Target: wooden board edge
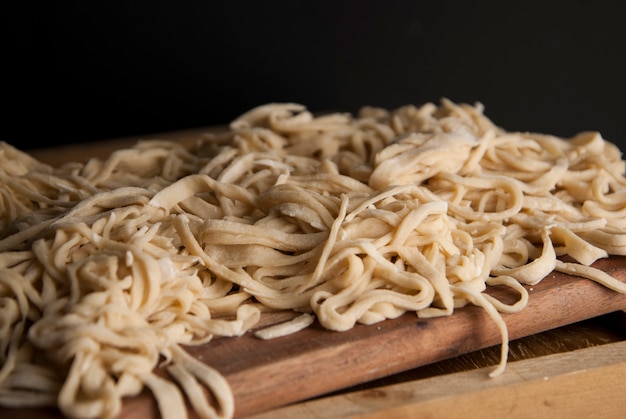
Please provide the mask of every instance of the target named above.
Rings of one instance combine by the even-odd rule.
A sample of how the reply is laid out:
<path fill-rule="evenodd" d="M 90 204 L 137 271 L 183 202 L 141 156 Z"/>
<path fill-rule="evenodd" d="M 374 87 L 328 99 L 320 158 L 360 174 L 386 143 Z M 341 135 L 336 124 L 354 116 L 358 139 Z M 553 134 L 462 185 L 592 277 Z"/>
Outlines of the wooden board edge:
<path fill-rule="evenodd" d="M 418 380 L 303 402 L 256 415 L 247 416 L 248 419 L 276 419 L 297 417 L 303 419 L 335 419 L 353 417 L 365 418 L 412 417 L 437 417 L 443 414 L 447 417 L 501 417 L 513 415 L 517 417 L 544 414 L 548 417 L 577 417 L 581 414 L 591 413 L 605 417 L 612 417 L 624 411 L 626 400 L 623 396 L 624 386 L 623 378 L 626 374 L 626 340 L 559 354 L 549 355 L 510 363 L 503 375 L 495 378 L 488 378 L 490 367 Z"/>
<path fill-rule="evenodd" d="M 40 162 L 53 166 L 60 166 L 63 164 L 71 162 L 84 162 L 92 158 L 106 158 L 116 151 L 132 147 L 137 143 L 144 140 L 159 140 L 172 141 L 180 144 L 189 149 L 208 134 L 213 134 L 226 131 L 227 126 L 207 126 L 209 127 L 192 128 L 184 130 L 172 131 L 132 136 L 82 143 L 73 143 L 50 147 L 45 147 L 22 150 Z"/>

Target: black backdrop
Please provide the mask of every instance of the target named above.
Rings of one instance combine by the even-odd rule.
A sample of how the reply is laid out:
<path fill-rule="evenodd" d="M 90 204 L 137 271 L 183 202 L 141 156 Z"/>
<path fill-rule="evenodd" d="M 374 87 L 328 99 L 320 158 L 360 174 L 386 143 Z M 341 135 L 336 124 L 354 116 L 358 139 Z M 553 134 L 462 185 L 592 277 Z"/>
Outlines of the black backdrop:
<path fill-rule="evenodd" d="M 626 149 L 625 14 L 617 1 L 505 2 L 472 0 L 462 1 L 289 1 L 184 1 L 178 2 L 140 1 L 23 2 L 4 11 L 3 61 L 4 83 L 1 139 L 24 149 L 35 146 L 90 141 L 226 123 L 253 106 L 269 102 L 300 102 L 313 111 L 340 110 L 355 111 L 364 104 L 394 108 L 409 103 L 418 104 L 446 97 L 457 102 L 482 102 L 491 120 L 509 130 L 538 131 L 566 137 L 583 130 L 598 130 L 607 139 Z"/>

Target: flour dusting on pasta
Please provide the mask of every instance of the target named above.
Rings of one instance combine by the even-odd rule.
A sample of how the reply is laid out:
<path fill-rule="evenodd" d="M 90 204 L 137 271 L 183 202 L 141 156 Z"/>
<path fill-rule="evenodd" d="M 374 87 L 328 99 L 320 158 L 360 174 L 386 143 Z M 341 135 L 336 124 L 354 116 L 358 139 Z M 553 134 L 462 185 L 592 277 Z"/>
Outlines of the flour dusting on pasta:
<path fill-rule="evenodd" d="M 180 418 L 187 399 L 199 417 L 233 417 L 234 399 L 227 381 L 212 367 L 190 356 L 183 347 L 210 343 L 214 337 L 239 336 L 257 327 L 264 310 L 289 310 L 300 313 L 296 319 L 257 333 L 262 340 L 295 332 L 316 321 L 329 330 L 346 331 L 358 323 L 371 324 L 412 312 L 423 318 L 452 315 L 455 309 L 470 304 L 482 307 L 502 332 L 502 357 L 492 376 L 504 371 L 508 349 L 508 331 L 500 314 L 522 311 L 529 300 L 527 289 L 555 270 L 585 277 L 626 294 L 626 284 L 590 266 L 596 259 L 626 254 L 626 166 L 617 147 L 594 132 L 583 132 L 569 139 L 543 134 L 505 131 L 485 116 L 482 107 L 442 100 L 441 104 L 409 105 L 394 110 L 363 108 L 357 116 L 341 112 L 316 117 L 300 104 L 283 103 L 262 105 L 237 118 L 223 133 L 208 135 L 189 149 L 170 141 L 146 140 L 105 158 L 51 168 L 4 142 L 0 147 L 0 406 L 57 406 L 68 416 L 113 418 L 121 412 L 122 399 L 150 389 L 164 418 Z M 508 305 L 484 292 L 493 286 L 508 286 L 520 297 Z M 155 372 L 161 366 L 168 376 Z"/>

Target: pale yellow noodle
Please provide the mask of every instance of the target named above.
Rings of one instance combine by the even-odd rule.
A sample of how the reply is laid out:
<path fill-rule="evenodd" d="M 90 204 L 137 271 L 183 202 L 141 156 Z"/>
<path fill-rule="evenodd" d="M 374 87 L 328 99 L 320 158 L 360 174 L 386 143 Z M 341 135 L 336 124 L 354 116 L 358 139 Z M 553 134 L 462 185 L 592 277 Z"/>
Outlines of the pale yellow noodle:
<path fill-rule="evenodd" d="M 626 254 L 626 165 L 618 149 L 595 132 L 583 132 L 567 140 L 546 134 L 507 132 L 485 117 L 482 105 L 457 104 L 444 98 L 440 104 L 407 105 L 394 110 L 366 107 L 357 115 L 342 113 L 316 116 L 299 103 L 263 104 L 234 120 L 225 132 L 208 135 L 189 150 L 170 141 L 144 141 L 100 159 L 53 168 L 2 142 L 0 146 L 0 404 L 13 407 L 56 405 L 68 416 L 115 417 L 121 412 L 123 398 L 135 396 L 146 386 L 153 393 L 163 418 L 185 417 L 186 399 L 200 418 L 232 417 L 235 407 L 231 388 L 216 369 L 188 355 L 185 345 L 209 345 L 215 336 L 238 336 L 254 330 L 265 310 L 292 310 L 299 315 L 292 321 L 255 332 L 262 340 L 298 332 L 316 319 L 325 329 L 347 331 L 357 323 L 370 324 L 413 312 L 421 318 L 450 315 L 468 303 L 482 307 L 502 333 L 501 361 L 491 375 L 503 373 L 507 361 L 508 333 L 502 314 L 522 311 L 530 298 L 527 289 L 555 270 L 591 279 L 617 292 L 626 293 L 624 283 L 591 266 L 598 258 Z M 508 287 L 519 297 L 508 305 L 487 293 L 492 286 Z M 564 255 L 576 262 L 562 262 Z"/>

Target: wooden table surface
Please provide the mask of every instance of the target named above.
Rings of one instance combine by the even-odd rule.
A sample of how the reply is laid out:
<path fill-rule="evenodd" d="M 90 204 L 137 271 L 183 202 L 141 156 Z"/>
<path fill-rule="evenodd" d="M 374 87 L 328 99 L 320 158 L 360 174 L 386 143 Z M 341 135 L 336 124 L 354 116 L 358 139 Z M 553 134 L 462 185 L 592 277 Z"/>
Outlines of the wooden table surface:
<path fill-rule="evenodd" d="M 255 366 L 266 372 L 300 368 L 308 362 L 310 367 L 319 366 L 327 381 L 338 380 L 351 373 L 341 370 L 333 372 L 338 366 L 321 367 L 329 358 L 328 351 L 339 351 L 332 339 L 338 339 L 360 349 L 387 342 L 386 351 L 400 348 L 380 366 L 371 359 L 383 353 L 374 351 L 371 357 L 358 355 L 357 359 L 372 372 L 326 388 L 316 389 L 311 377 L 300 374 L 302 382 L 294 385 L 295 373 L 289 380 L 277 378 L 278 384 L 252 386 L 250 377 L 240 372 L 251 367 L 233 360 L 237 356 L 245 356 L 245 344 L 220 343 L 226 350 L 213 349 L 213 365 L 225 375 L 235 390 L 238 417 L 270 418 L 409 417 L 587 417 L 592 414 L 602 417 L 621 417 L 626 407 L 626 296 L 614 293 L 588 281 L 562 276 L 542 281 L 531 293 L 529 307 L 522 314 L 505 317 L 511 333 L 509 363 L 504 374 L 494 379 L 487 378 L 488 371 L 500 360 L 498 335 L 493 325 L 482 328 L 485 335 L 472 344 L 473 333 L 466 327 L 476 321 L 477 310 L 470 307 L 459 315 L 453 324 L 450 319 L 436 319 L 427 326 L 445 340 L 440 350 L 419 346 L 426 334 L 416 329 L 425 327 L 414 315 L 361 328 L 341 337 L 319 340 L 320 331 L 313 328 L 293 341 L 291 355 L 273 357 L 269 365 Z M 67 161 L 81 161 L 91 157 L 104 157 L 116 149 L 129 146 L 141 138 L 174 140 L 190 146 L 203 134 L 216 128 L 201 128 L 191 130 L 29 151 L 37 159 L 55 166 Z M 148 394 L 126 402 L 122 417 L 129 418 L 159 416 Z M 56 410 L 20 410 L 0 409 L 0 417 L 18 413 L 23 417 L 51 418 L 60 416 Z M 626 283 L 626 257 L 602 261 L 620 279 Z M 445 341 L 464 339 L 466 344 L 450 344 Z M 223 357 L 224 366 L 215 365 L 215 357 Z M 289 345 L 277 345 L 282 352 L 289 352 Z M 271 404 L 262 401 L 273 394 Z M 317 340 L 321 345 L 310 345 Z"/>

